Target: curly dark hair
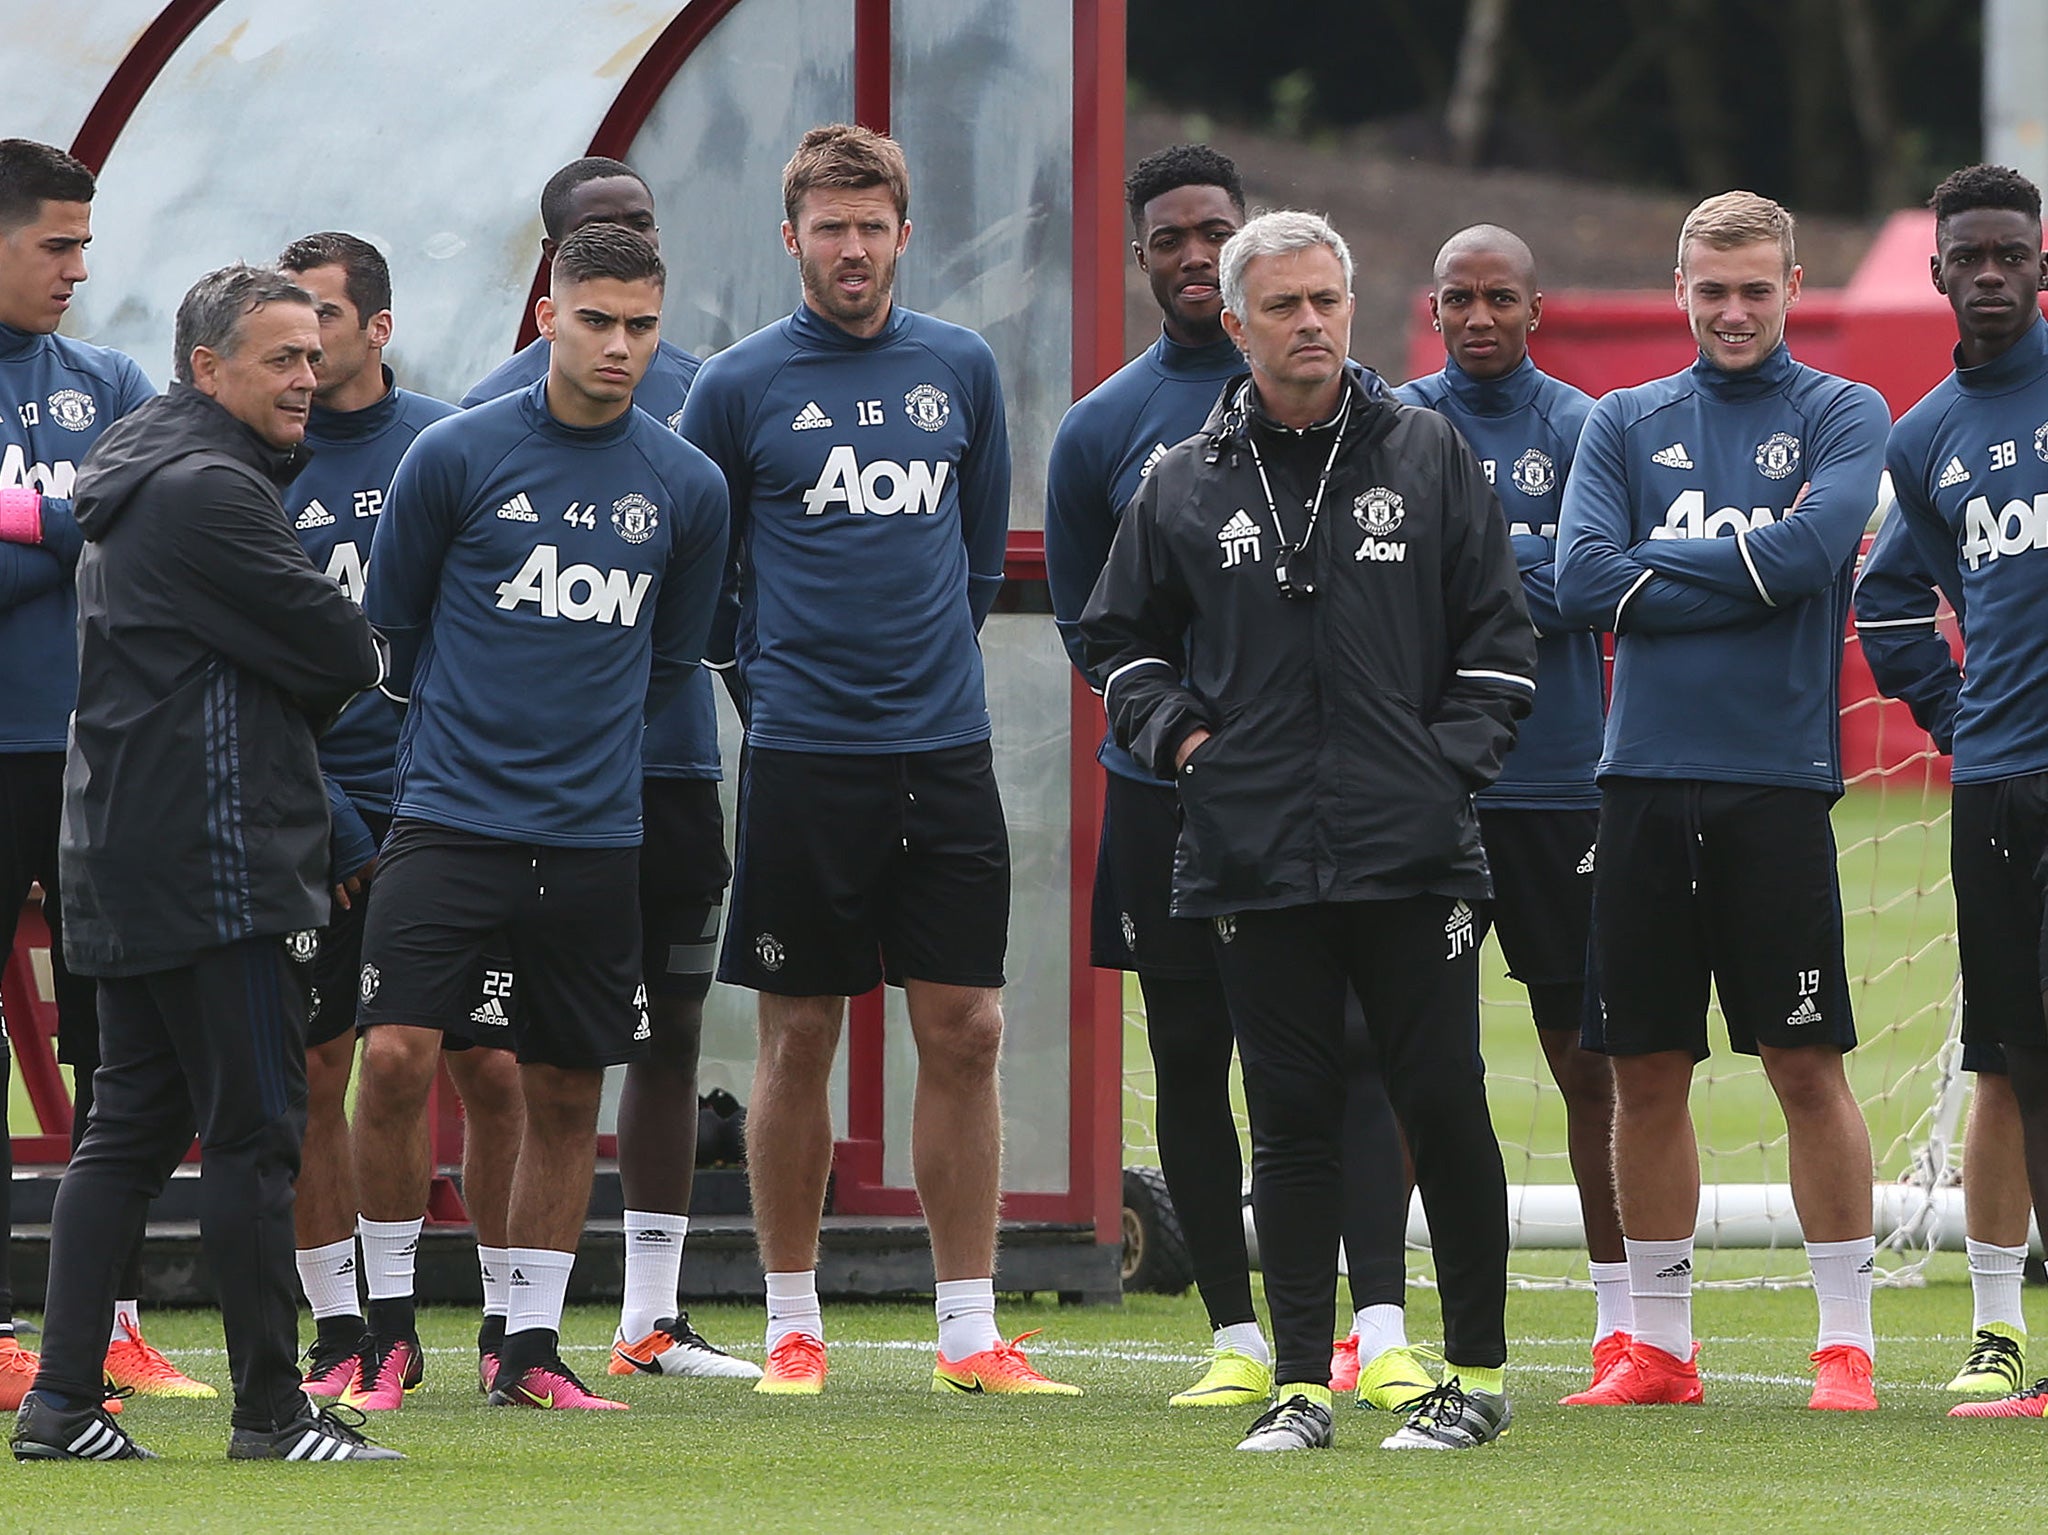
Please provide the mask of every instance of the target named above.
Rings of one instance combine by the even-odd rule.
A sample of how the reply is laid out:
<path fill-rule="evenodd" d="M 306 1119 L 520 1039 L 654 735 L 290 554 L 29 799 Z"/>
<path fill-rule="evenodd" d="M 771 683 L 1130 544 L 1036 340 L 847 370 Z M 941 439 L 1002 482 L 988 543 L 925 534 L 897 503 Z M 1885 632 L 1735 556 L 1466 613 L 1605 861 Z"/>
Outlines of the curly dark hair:
<path fill-rule="evenodd" d="M 1221 187 L 1242 217 L 1246 211 L 1246 201 L 1237 167 L 1231 159 L 1203 143 L 1174 145 L 1143 158 L 1128 174 L 1125 185 L 1127 206 L 1134 229 L 1142 225 L 1144 207 L 1153 199 L 1181 187 L 1192 185 Z"/>
<path fill-rule="evenodd" d="M 1928 205 L 1936 214 L 1938 223 L 1967 211 L 1978 209 L 1999 209 L 2016 211 L 2038 220 L 2042 212 L 2042 196 L 2038 187 L 2019 172 L 2004 166 L 1977 164 L 1954 171 L 1935 188 Z"/>

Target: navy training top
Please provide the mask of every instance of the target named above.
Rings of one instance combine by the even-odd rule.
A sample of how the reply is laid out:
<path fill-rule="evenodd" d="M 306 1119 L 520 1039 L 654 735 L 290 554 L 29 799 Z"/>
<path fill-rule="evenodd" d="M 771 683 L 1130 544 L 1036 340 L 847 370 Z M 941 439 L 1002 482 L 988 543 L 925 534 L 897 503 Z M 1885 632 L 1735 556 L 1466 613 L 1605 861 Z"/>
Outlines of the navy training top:
<path fill-rule="evenodd" d="M 665 703 L 697 667 L 714 610 L 726 536 L 725 487 L 700 452 L 637 407 L 599 428 L 576 428 L 557 421 L 547 408 L 543 382 L 435 423 L 422 432 L 399 466 L 377 526 L 364 609 L 391 643 L 390 690 L 410 697 L 397 757 L 393 813 L 519 843 L 618 848 L 641 842 L 641 739 L 645 714 Z"/>
<path fill-rule="evenodd" d="M 643 770 L 646 776 L 714 780 L 722 777 L 716 711 L 709 672 L 690 677 L 679 696 L 648 720 L 643 745 Z M 702 364 L 698 357 L 663 339 L 634 395 L 634 405 L 680 432 L 684 402 Z M 546 377 L 551 353 L 551 344 L 541 337 L 511 356 L 472 387 L 459 403 L 466 409 L 523 389 Z"/>
<path fill-rule="evenodd" d="M 857 338 L 804 306 L 707 360 L 685 406 L 683 432 L 725 473 L 733 514 L 724 608 L 707 659 L 714 666 L 737 666 L 748 707 L 747 742 L 762 748 L 845 754 L 878 754 L 934 750 L 984 740 L 991 734 L 978 632 L 1002 582 L 1012 466 L 995 357 L 979 334 L 898 305 L 876 337 Z"/>

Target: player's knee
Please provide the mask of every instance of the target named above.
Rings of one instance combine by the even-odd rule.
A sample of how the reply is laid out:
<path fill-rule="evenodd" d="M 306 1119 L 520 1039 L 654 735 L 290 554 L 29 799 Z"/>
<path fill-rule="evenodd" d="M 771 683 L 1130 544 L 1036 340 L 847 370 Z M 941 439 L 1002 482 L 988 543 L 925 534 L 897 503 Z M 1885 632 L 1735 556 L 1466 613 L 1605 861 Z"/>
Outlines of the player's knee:
<path fill-rule="evenodd" d="M 602 1090 L 602 1071 L 528 1064 L 520 1068 L 518 1085 L 523 1099 L 526 1123 L 546 1133 L 553 1131 L 574 1132 L 594 1125 Z"/>
<path fill-rule="evenodd" d="M 1841 1053 L 1826 1047 L 1816 1046 L 1777 1050 L 1767 1048 L 1764 1057 L 1767 1073 L 1782 1109 L 1788 1118 L 1828 1116 L 1839 1110 L 1845 1102 L 1853 1109 L 1854 1101 L 1849 1093 Z"/>
<path fill-rule="evenodd" d="M 463 1104 L 466 1118 L 474 1124 L 513 1124 L 520 1116 L 522 1089 L 517 1061 L 510 1052 L 485 1048 L 474 1048 L 450 1056 L 450 1073 Z"/>
<path fill-rule="evenodd" d="M 1613 1067 L 1606 1056 L 1585 1049 L 1574 1040 L 1568 1040 L 1550 1057 L 1555 1079 L 1570 1112 L 1611 1116 L 1616 1097 Z"/>
<path fill-rule="evenodd" d="M 343 1105 L 353 1065 L 354 1035 L 350 1033 L 341 1039 L 308 1050 L 306 1056 L 308 1111 L 310 1116 L 317 1117 L 339 1113 Z M 335 1050 L 335 1046 L 345 1044 L 345 1050 Z"/>
<path fill-rule="evenodd" d="M 649 1061 L 665 1070 L 695 1072 L 701 1048 L 703 1000 L 695 997 L 650 996 L 648 1006 L 651 1035 Z"/>
<path fill-rule="evenodd" d="M 919 1042 L 920 1070 L 932 1069 L 961 1079 L 979 1079 L 993 1076 L 999 1062 L 1004 1023 L 1000 1007 L 991 1001 L 966 1005 L 950 1013 L 921 1035 Z"/>
<path fill-rule="evenodd" d="M 1683 1053 L 1666 1051 L 1643 1055 L 1611 1057 L 1611 1071 L 1618 1110 L 1626 1115 L 1646 1117 L 1682 1115 L 1687 1112 L 1693 1072 L 1693 1061 Z"/>
<path fill-rule="evenodd" d="M 363 1037 L 360 1086 L 358 1097 L 358 1111 L 416 1114 L 429 1091 L 440 1053 L 439 1036 L 432 1030 L 386 1025 L 366 1030 Z"/>
<path fill-rule="evenodd" d="M 762 1009 L 759 1031 L 759 1067 L 773 1080 L 809 1081 L 829 1074 L 841 1031 L 841 1006 L 838 999 L 775 999 L 784 1006 Z M 816 1003 L 816 1006 L 786 1005 L 794 1003 Z"/>

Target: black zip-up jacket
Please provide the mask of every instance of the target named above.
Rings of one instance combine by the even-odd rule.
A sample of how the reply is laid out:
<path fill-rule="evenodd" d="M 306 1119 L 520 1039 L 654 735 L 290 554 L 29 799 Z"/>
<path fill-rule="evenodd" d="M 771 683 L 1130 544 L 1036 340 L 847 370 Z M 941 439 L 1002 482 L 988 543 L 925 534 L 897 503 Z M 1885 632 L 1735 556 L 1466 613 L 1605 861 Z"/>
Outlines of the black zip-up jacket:
<path fill-rule="evenodd" d="M 1192 918 L 1321 902 L 1394 899 L 1425 893 L 1475 899 L 1492 894 L 1471 796 L 1492 782 L 1534 697 L 1536 646 L 1505 522 L 1477 460 L 1443 416 L 1371 395 L 1347 374 L 1348 410 L 1320 514 L 1305 549 L 1286 561 L 1291 584 L 1314 595 L 1283 596 L 1274 569 L 1282 557 L 1247 433 L 1259 430 L 1269 478 L 1274 478 L 1273 426 L 1255 425 L 1248 377 L 1231 381 L 1201 432 L 1164 455 L 1131 502 L 1082 619 L 1083 642 L 1117 741 L 1178 786 L 1183 815 L 1174 876 L 1174 913 Z M 1302 539 L 1311 491 L 1331 439 L 1323 432 L 1317 454 L 1289 453 L 1294 472 L 1273 488 L 1290 543 Z M 1176 750 L 1197 727 L 1213 733 L 1178 767 Z"/>
<path fill-rule="evenodd" d="M 97 443 L 78 473 L 74 510 L 86 543 L 77 568 L 80 685 L 66 768 L 60 849 L 66 961 L 80 974 L 123 977 L 179 967 L 210 947 L 317 927 L 326 922 L 329 812 L 314 739 L 353 695 L 380 680 L 380 658 L 368 623 L 340 587 L 313 567 L 289 525 L 278 494 L 310 455 L 275 450 L 209 396 L 183 385 L 119 421 Z"/>

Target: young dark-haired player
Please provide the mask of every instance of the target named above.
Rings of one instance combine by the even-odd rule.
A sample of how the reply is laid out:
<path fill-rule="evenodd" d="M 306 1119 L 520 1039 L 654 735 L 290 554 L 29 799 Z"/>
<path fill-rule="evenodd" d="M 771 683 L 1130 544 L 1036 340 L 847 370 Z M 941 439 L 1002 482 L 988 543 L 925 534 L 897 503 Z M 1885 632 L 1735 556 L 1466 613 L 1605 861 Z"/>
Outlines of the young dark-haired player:
<path fill-rule="evenodd" d="M 1800 293 L 1790 214 L 1770 199 L 1732 191 L 1695 207 L 1681 230 L 1673 288 L 1701 351 L 1690 370 L 1608 395 L 1591 409 L 1564 493 L 1557 565 L 1558 605 L 1567 621 L 1616 633 L 1615 680 L 1605 740 L 1593 921 L 1600 1016 L 1588 1020 L 1588 1040 L 1612 1056 L 1617 1100 L 1614 1161 L 1636 1326 L 1627 1358 L 1571 1405 L 1694 1403 L 1702 1400 L 1691 1321 L 1692 1252 L 1701 1177 L 1687 1098 L 1696 1063 L 1709 1053 L 1705 1016 L 1711 980 L 1736 1050 L 1758 1055 L 1787 1120 L 1789 1170 L 1821 1312 L 1812 1409 L 1873 1410 L 1870 1298 L 1874 1265 L 1869 1134 L 1843 1069 L 1854 1043 L 1830 807 L 1842 791 L 1836 697 L 1851 568 L 1877 493 L 1887 412 L 1875 390 L 1797 364 L 1784 345 L 1785 316 Z"/>
<path fill-rule="evenodd" d="M 1213 1353 L 1201 1378 L 1169 1399 L 1172 1406 L 1240 1406 L 1270 1395 L 1272 1353 L 1255 1317 L 1243 1231 L 1241 1154 L 1229 1095 L 1233 1037 L 1206 923 L 1171 917 L 1171 879 L 1178 828 L 1177 792 L 1106 736 L 1098 755 L 1106 770 L 1105 810 L 1094 893 L 1092 957 L 1096 964 L 1139 974 L 1153 1065 L 1159 1158 L 1213 1330 Z M 1245 220 L 1245 198 L 1236 165 L 1205 144 L 1171 146 L 1141 160 L 1125 181 L 1133 254 L 1162 312 L 1162 332 L 1152 346 L 1069 409 L 1054 440 L 1047 477 L 1047 570 L 1056 618 L 1070 656 L 1081 666 L 1078 620 L 1105 562 L 1123 508 L 1166 449 L 1199 431 L 1225 382 L 1243 368 L 1243 356 L 1222 330 L 1218 260 L 1222 247 Z M 1404 1308 L 1406 1188 L 1377 1174 L 1364 1181 L 1379 1196 L 1381 1240 L 1349 1243 L 1350 1272 L 1357 1317 L 1333 1370 L 1332 1389 L 1358 1392 L 1373 1405 L 1398 1407 L 1434 1384 L 1406 1344 Z M 1375 1082 L 1350 1100 L 1351 1129 L 1383 1165 L 1399 1165 L 1402 1147 L 1383 1087 Z"/>
<path fill-rule="evenodd" d="M 393 811 L 364 935 L 359 1017 L 388 1070 L 363 1086 L 416 1092 L 432 1074 L 442 1028 L 467 1011 L 469 981 L 490 937 L 502 930 L 518 980 L 512 1012 L 525 1115 L 508 1216 L 509 1318 L 490 1401 L 539 1408 L 617 1407 L 589 1392 L 559 1357 L 559 1318 L 589 1199 L 603 1068 L 644 1056 L 648 1029 L 635 1004 L 641 981 L 638 875 L 641 729 L 696 669 L 714 608 L 726 534 L 724 485 L 703 456 L 631 402 L 657 343 L 665 273 L 656 251 L 633 232 L 600 223 L 563 240 L 537 318 L 552 344 L 546 377 L 526 390 L 430 425 L 401 462 L 377 530 L 364 609 L 392 641 L 394 691 L 411 693 L 397 758 Z"/>
<path fill-rule="evenodd" d="M 420 1356 L 376 1347 L 376 1337 L 411 1337 L 411 1285 L 421 1220 L 374 1221 L 358 1218 L 354 1158 L 377 1148 L 353 1149 L 344 1104 L 356 1046 L 356 998 L 362 934 L 377 850 L 388 827 L 401 709 L 387 694 L 374 690 L 358 697 L 320 740 L 332 811 L 335 902 L 316 957 L 308 1025 L 308 1120 L 294 1210 L 299 1276 L 317 1325 L 305 1379 L 308 1391 L 372 1410 L 396 1407 L 419 1377 Z M 374 530 L 396 465 L 422 429 L 454 411 L 439 401 L 397 387 L 382 354 L 392 332 L 390 272 L 381 253 L 358 237 L 331 231 L 306 236 L 287 246 L 278 263 L 314 296 L 323 344 L 306 438 L 313 460 L 284 493 L 286 511 L 308 556 L 355 600 L 361 602 Z M 508 1023 L 494 994 L 507 971 L 493 968 L 478 977 L 479 1003 L 463 1021 L 483 1049 L 451 1030 L 447 1060 L 464 1107 L 463 1196 L 478 1235 L 485 1298 L 484 1353 L 495 1352 L 505 1314 L 504 1225 L 509 1173 L 521 1129 Z M 403 1140 L 416 1133 L 416 1119 L 362 1127 L 374 1141 Z M 366 1323 L 356 1278 L 359 1234 L 374 1323 Z"/>
<path fill-rule="evenodd" d="M 42 886 L 59 1020 L 58 1051 L 75 1075 L 73 1146 L 88 1124 L 99 1044 L 93 983 L 74 976 L 64 961 L 57 842 L 67 722 L 76 696 L 76 620 L 73 572 L 82 546 L 70 505 L 76 469 L 107 427 L 155 394 L 140 367 L 121 353 L 55 335 L 76 285 L 86 280 L 95 180 L 89 168 L 58 148 L 18 138 L 0 140 L 0 678 L 0 913 L 0 963 L 11 953 L 19 913 L 32 885 Z M 0 1411 L 15 1408 L 35 1375 L 36 1357 L 15 1340 L 7 1251 L 12 1160 L 4 1125 L 9 1058 L 4 1021 L 0 1021 Z M 116 1302 L 108 1362 L 119 1384 L 142 1394 L 212 1397 L 213 1388 L 183 1375 L 141 1337 L 136 1299 Z M 140 1269 L 131 1256 L 119 1288 L 124 1297 L 137 1295 Z"/>
<path fill-rule="evenodd" d="M 1442 371 L 1396 389 L 1398 400 L 1438 410 L 1452 420 L 1478 456 L 1507 518 L 1538 639 L 1539 695 L 1496 782 L 1477 797 L 1480 822 L 1496 890 L 1489 914 L 1512 976 L 1525 986 L 1544 1055 L 1565 1102 L 1570 1161 L 1579 1193 L 1596 1301 L 1593 1359 L 1595 1385 L 1625 1356 L 1632 1324 L 1623 1238 L 1615 1205 L 1612 1153 L 1613 1075 L 1607 1059 L 1582 1047 L 1599 792 L 1595 779 L 1604 723 L 1604 676 L 1599 640 L 1591 630 L 1565 622 L 1555 603 L 1557 515 L 1591 397 L 1538 369 L 1527 349 L 1542 312 L 1533 254 L 1512 231 L 1484 223 L 1455 233 L 1437 253 L 1430 307 L 1448 357 Z"/>
<path fill-rule="evenodd" d="M 896 143 L 866 129 L 836 124 L 807 132 L 784 172 L 784 248 L 799 265 L 803 301 L 794 312 L 707 361 L 685 408 L 683 431 L 724 471 L 734 509 L 730 577 L 737 631 L 713 642 L 713 665 L 735 665 L 748 718 L 733 906 L 718 975 L 760 993 L 759 1053 L 747 1128 L 749 1173 L 768 1298 L 768 1369 L 757 1391 L 806 1394 L 823 1390 L 826 1361 L 814 1265 L 832 1141 L 828 1078 L 848 998 L 887 980 L 904 986 L 919 1062 L 913 1121 L 913 1168 L 932 1241 L 940 1337 L 935 1392 L 1074 1392 L 1040 1375 L 995 1329 L 993 1279 L 1002 1128 L 997 1078 L 1009 890 L 1008 833 L 995 781 L 978 633 L 1001 582 L 1010 482 L 1008 439 L 995 357 L 976 334 L 893 303 L 895 266 L 909 238 L 907 167 Z"/>
<path fill-rule="evenodd" d="M 2048 1029 L 2041 1004 L 2048 947 L 2048 709 L 2043 709 L 2043 684 L 2048 675 L 2048 624 L 2041 612 L 2040 552 L 2048 546 L 2038 507 L 2048 488 L 2048 332 L 2041 319 L 2038 294 L 2048 283 L 2043 253 L 2040 192 L 2027 178 L 2003 167 L 1978 165 L 1951 174 L 1933 193 L 1937 246 L 1929 262 L 1933 282 L 1954 310 L 1958 334 L 1954 372 L 1904 415 L 1892 431 L 1885 455 L 1900 518 L 1916 553 L 1953 605 L 1964 634 L 1964 668 L 1954 711 L 1952 864 L 1968 1043 L 2001 1045 L 2016 1104 L 2035 1211 L 2048 1213 Z M 1950 1412 L 1959 1418 L 2048 1416 L 2048 1383 L 2036 1383 L 1994 1401 L 1961 1403 Z M 1982 1345 L 2002 1337 L 2022 1380 L 2024 1328 L 1978 1332 Z"/>
<path fill-rule="evenodd" d="M 620 1098 L 617 1141 L 626 1251 L 624 1295 L 608 1373 L 757 1378 L 758 1368 L 715 1347 L 697 1333 L 677 1299 L 694 1176 L 697 1082 L 704 1005 L 715 964 L 720 909 L 730 872 L 717 787 L 721 763 L 709 673 L 699 670 L 677 697 L 649 721 L 643 748 L 642 947 L 651 1038 L 647 1058 L 628 1064 Z M 651 193 L 636 172 L 618 160 L 586 156 L 551 176 L 540 198 L 546 259 L 574 231 L 598 223 L 625 226 L 660 248 Z M 663 338 L 635 394 L 636 406 L 676 429 L 700 359 Z M 463 400 L 468 407 L 529 385 L 545 372 L 551 344 L 542 336 L 479 382 Z"/>
<path fill-rule="evenodd" d="M 2002 1046 L 1971 1027 L 1965 1001 L 1961 1066 L 1974 1077 L 1963 1148 L 1966 1249 L 1973 1297 L 1972 1343 L 1964 1361 L 1945 1389 L 1960 1396 L 2006 1396 L 2026 1385 L 2026 1328 L 2022 1298 L 2031 1205 L 2020 1120 Z M 1939 584 L 1889 497 L 1857 578 L 1854 605 L 1859 643 L 1880 692 L 1904 702 L 1942 754 L 1952 755 L 1962 673 L 1939 622 Z"/>

